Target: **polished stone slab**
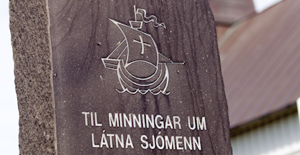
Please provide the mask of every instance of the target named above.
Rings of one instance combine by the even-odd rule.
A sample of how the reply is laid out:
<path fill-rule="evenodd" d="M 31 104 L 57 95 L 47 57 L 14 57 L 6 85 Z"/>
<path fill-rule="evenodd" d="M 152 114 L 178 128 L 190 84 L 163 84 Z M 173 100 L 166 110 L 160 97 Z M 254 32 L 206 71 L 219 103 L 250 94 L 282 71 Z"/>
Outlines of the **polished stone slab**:
<path fill-rule="evenodd" d="M 213 16 L 206 0 L 191 1 L 167 0 L 159 0 L 123 1 L 119 0 L 103 1 L 79 1 L 62 0 L 58 1 L 38 1 L 30 8 L 23 13 L 27 18 L 21 21 L 16 19 L 24 17 L 19 13 L 14 12 L 15 7 L 23 5 L 11 0 L 11 27 L 13 35 L 12 43 L 19 41 L 14 47 L 15 63 L 21 66 L 16 68 L 18 82 L 16 82 L 21 117 L 29 115 L 26 119 L 20 120 L 21 124 L 28 120 L 34 122 L 38 119 L 46 126 L 42 128 L 36 122 L 19 129 L 33 134 L 30 128 L 35 128 L 38 132 L 30 138 L 24 132 L 20 132 L 20 136 L 28 139 L 20 142 L 22 150 L 26 155 L 26 151 L 36 149 L 38 145 L 42 146 L 41 152 L 76 155 L 89 154 L 201 154 L 209 155 L 214 154 L 232 154 L 229 136 L 229 125 L 227 105 L 222 78 Z M 44 148 L 44 143 L 30 140 L 43 137 L 50 139 L 48 148 Z M 46 106 L 51 115 L 48 119 L 37 117 L 46 115 L 39 106 Z M 28 40 L 28 52 L 24 52 L 23 42 L 18 40 Z M 23 33 L 16 23 L 25 28 L 35 30 Z M 27 75 L 37 84 L 31 86 L 27 79 Z M 28 62 L 28 66 L 23 67 L 23 62 Z M 46 90 L 48 94 L 38 95 Z M 36 8 L 39 12 L 31 15 Z M 49 130 L 49 135 L 42 132 Z M 27 37 L 19 39 L 18 35 Z M 46 44 L 39 42 L 44 39 Z M 42 102 L 46 97 L 48 102 Z M 22 102 L 26 98 L 28 102 Z M 38 27 L 43 24 L 43 28 Z M 37 68 L 32 66 L 42 66 Z M 38 79 L 48 79 L 43 81 Z"/>

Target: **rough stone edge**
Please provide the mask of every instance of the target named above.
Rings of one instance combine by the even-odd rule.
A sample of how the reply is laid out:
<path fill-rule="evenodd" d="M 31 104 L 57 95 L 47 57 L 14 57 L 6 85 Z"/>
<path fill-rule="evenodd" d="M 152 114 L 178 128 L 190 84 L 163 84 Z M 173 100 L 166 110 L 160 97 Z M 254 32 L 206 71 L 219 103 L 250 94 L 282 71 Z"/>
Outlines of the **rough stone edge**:
<path fill-rule="evenodd" d="M 48 0 L 10 0 L 10 22 L 11 40 L 13 51 L 15 81 L 19 112 L 19 144 L 20 154 L 52 154 L 52 155 L 56 154 L 56 145 L 55 124 L 54 105 L 52 79 L 52 71 L 51 46 L 49 30 Z"/>
<path fill-rule="evenodd" d="M 53 81 L 54 76 L 53 69 L 51 69 L 51 76 L 50 74 L 51 81 L 52 93 L 53 91 L 52 95 L 53 107 L 54 112 L 53 110 L 54 120 L 54 141 L 55 153 L 56 155 L 58 154 L 57 149 L 57 138 L 56 121 L 55 104 L 54 88 Z M 53 54 L 52 50 L 51 35 L 50 30 L 50 16 L 49 7 L 49 3 L 48 1 L 50 0 L 46 0 L 46 4 L 48 19 L 48 33 L 49 35 L 50 34 L 49 36 L 48 34 L 50 52 L 51 68 L 53 68 L 53 63 L 52 59 L 53 61 L 52 52 Z"/>
<path fill-rule="evenodd" d="M 49 4 L 49 0 L 46 0 L 46 5 L 48 20 L 48 35 L 50 52 L 51 71 L 50 78 L 51 82 L 52 100 L 53 105 L 54 127 L 54 141 L 55 155 L 58 155 L 57 148 L 57 138 L 56 121 L 55 104 L 54 88 L 53 81 L 54 76 L 53 69 L 53 58 L 52 53 L 53 55 L 52 48 L 51 38 L 50 27 L 50 19 Z"/>

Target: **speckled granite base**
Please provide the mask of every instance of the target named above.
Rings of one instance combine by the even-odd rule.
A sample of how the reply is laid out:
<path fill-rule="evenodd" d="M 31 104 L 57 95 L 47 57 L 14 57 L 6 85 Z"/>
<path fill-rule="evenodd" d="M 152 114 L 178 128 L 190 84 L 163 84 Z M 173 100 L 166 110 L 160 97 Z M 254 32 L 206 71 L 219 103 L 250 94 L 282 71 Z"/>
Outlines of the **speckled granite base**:
<path fill-rule="evenodd" d="M 47 0 L 10 0 L 10 22 L 11 38 L 13 50 L 13 55 L 15 66 L 15 81 L 18 103 L 19 112 L 20 116 L 19 121 L 19 146 L 21 155 L 37 155 L 56 154 L 55 147 L 55 135 L 54 106 L 51 82 L 51 52 L 49 35 L 48 30 L 48 25 Z"/>

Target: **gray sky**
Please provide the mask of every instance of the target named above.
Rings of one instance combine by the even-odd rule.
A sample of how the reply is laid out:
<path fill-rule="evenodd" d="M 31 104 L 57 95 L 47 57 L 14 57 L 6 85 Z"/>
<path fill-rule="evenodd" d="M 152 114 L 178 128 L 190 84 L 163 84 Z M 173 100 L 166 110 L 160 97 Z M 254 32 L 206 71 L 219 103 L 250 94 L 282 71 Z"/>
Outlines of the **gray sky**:
<path fill-rule="evenodd" d="M 0 40 L 1 53 L 0 62 L 0 69 L 1 73 L 0 80 L 0 96 L 1 100 L 0 105 L 0 120 L 1 124 L 0 131 L 0 146 L 1 154 L 10 155 L 19 155 L 18 144 L 18 111 L 16 98 L 14 85 L 13 62 L 11 45 L 10 40 L 9 21 L 8 4 L 9 0 L 0 0 L 0 27 L 1 31 Z"/>
<path fill-rule="evenodd" d="M 256 12 L 258 13 L 262 12 L 266 9 L 272 6 L 277 3 L 283 1 L 281 0 L 253 0 Z"/>

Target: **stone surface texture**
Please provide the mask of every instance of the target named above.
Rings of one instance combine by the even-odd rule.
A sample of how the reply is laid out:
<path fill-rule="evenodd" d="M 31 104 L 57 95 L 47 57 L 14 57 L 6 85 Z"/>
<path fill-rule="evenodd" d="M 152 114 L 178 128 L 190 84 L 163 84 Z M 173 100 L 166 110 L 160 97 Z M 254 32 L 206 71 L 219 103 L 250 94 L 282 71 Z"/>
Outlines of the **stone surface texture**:
<path fill-rule="evenodd" d="M 49 8 L 51 40 L 53 59 L 53 73 L 58 76 L 53 78 L 55 101 L 55 109 L 57 129 L 57 150 L 59 154 L 95 154 L 150 155 L 154 154 L 159 155 L 187 155 L 191 154 L 204 155 L 226 155 L 231 154 L 231 149 L 229 135 L 229 128 L 228 111 L 221 71 L 214 19 L 207 0 L 101 0 L 83 1 L 61 0 L 59 1 L 49 1 Z M 152 36 L 157 46 L 157 51 L 173 62 L 181 62 L 185 64 L 167 64 L 169 72 L 169 82 L 168 89 L 169 95 L 162 94 L 154 95 L 150 93 L 144 94 L 139 93 L 131 94 L 127 92 L 120 93 L 116 90 L 121 90 L 117 72 L 106 68 L 101 60 L 108 57 L 121 43 L 124 36 L 111 20 L 115 21 L 128 26 L 130 20 L 135 20 L 134 7 L 146 10 L 148 16 L 153 15 L 157 17 L 157 22 L 165 24 L 166 28 L 160 27 L 154 27 L 152 23 L 144 24 L 141 31 Z M 182 120 L 182 129 L 167 129 L 130 127 L 112 127 L 108 122 L 108 113 L 145 114 L 179 116 Z M 202 150 L 156 149 L 141 149 L 140 135 L 155 136 L 172 136 L 201 137 Z M 94 144 L 99 145 L 102 134 L 131 135 L 135 148 L 109 148 L 103 145 L 97 148 L 92 146 L 92 133 L 95 138 Z M 186 124 L 188 116 L 206 117 L 207 130 L 203 131 L 197 130 L 189 130 Z M 99 127 L 84 124 L 85 120 L 82 112 L 90 112 L 97 113 L 98 121 L 104 125 Z M 135 36 L 126 35 L 126 38 Z M 140 72 L 144 69 L 135 69 Z"/>
<path fill-rule="evenodd" d="M 229 130 L 228 110 L 221 70 L 214 18 L 207 0 L 64 0 L 57 1 L 53 0 L 10 0 L 10 24 L 15 65 L 15 80 L 20 118 L 20 132 L 19 136 L 20 154 L 31 154 L 44 155 L 48 154 L 71 155 L 111 154 L 146 155 L 184 155 L 188 154 L 201 155 L 232 155 Z M 135 19 L 134 7 L 147 10 L 147 15 L 155 15 L 159 23 L 165 23 L 166 28 L 153 26 L 153 23 L 144 23 L 143 27 L 139 32 L 153 37 L 153 41 L 157 44 L 157 51 L 173 63 L 167 63 L 169 80 L 167 86 L 169 94 L 134 93 L 120 92 L 120 81 L 116 71 L 109 70 L 101 60 L 109 56 L 112 51 L 117 48 L 124 37 L 112 20 L 128 27 L 128 21 Z M 125 127 L 111 126 L 108 122 L 108 113 L 141 114 L 180 116 L 182 129 L 166 128 Z M 154 136 L 170 136 L 201 137 L 201 149 L 196 150 L 186 149 L 142 149 L 140 141 L 141 135 Z M 92 143 L 99 144 L 100 138 L 104 134 L 131 135 L 135 148 L 120 148 L 96 147 Z M 207 130 L 192 130 L 187 127 L 187 120 L 189 116 L 205 117 Z M 104 126 L 85 125 L 85 119 L 83 112 L 97 113 L 98 120 Z M 143 68 L 135 68 L 134 71 L 143 72 Z M 90 139 L 95 136 L 95 141 Z"/>
<path fill-rule="evenodd" d="M 47 10 L 47 0 L 10 0 L 10 22 L 11 38 L 13 50 L 13 57 L 15 65 L 15 81 L 19 112 L 19 146 L 21 155 L 27 155 L 31 154 L 42 155 L 55 154 L 55 141 L 54 110 L 54 104 L 52 95 L 51 76 L 51 62 L 50 43 L 48 29 L 49 21 Z"/>

